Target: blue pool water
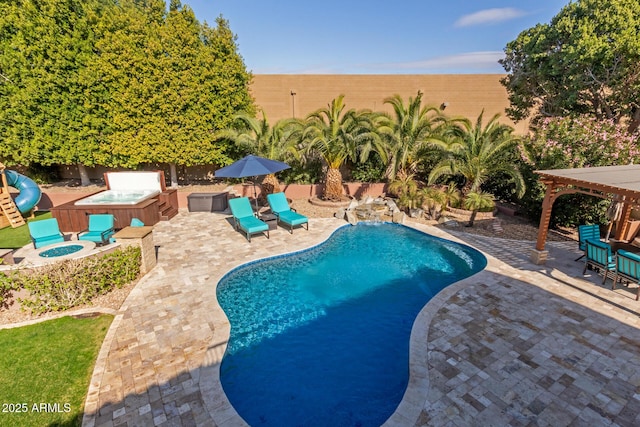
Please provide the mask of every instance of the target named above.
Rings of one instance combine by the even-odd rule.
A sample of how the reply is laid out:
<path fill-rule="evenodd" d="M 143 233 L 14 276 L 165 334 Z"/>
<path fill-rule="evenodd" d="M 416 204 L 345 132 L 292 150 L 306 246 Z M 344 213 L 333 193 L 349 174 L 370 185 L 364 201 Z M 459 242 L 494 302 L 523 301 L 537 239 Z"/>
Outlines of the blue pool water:
<path fill-rule="evenodd" d="M 221 384 L 233 407 L 251 426 L 379 426 L 392 414 L 401 400 L 408 383 L 409 371 L 409 341 L 412 325 L 418 313 L 434 295 L 448 285 L 482 270 L 486 265 L 486 257 L 472 248 L 430 236 L 403 226 L 391 224 L 363 225 L 341 227 L 323 244 L 303 252 L 259 261 L 235 269 L 223 278 L 217 287 L 217 297 L 231 324 L 231 335 L 221 367 Z"/>

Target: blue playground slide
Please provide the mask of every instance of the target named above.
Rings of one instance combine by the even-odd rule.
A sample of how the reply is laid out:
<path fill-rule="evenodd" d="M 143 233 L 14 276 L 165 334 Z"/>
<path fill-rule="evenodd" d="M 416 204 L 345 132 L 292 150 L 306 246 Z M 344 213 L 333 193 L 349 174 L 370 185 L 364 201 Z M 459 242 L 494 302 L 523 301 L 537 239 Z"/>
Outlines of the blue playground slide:
<path fill-rule="evenodd" d="M 27 177 L 14 171 L 6 170 L 4 172 L 9 186 L 16 188 L 20 193 L 14 200 L 18 210 L 22 213 L 28 212 L 35 207 L 35 206 L 40 200 L 42 193 L 38 185 L 34 181 Z"/>

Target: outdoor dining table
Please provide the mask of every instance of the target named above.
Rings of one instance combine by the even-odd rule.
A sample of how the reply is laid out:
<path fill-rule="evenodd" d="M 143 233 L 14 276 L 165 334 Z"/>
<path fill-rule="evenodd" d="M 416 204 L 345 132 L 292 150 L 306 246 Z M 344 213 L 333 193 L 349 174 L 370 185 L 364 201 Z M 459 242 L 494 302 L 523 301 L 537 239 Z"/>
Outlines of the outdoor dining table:
<path fill-rule="evenodd" d="M 608 243 L 610 244 L 612 251 L 613 252 L 617 252 L 619 250 L 625 250 L 629 252 L 640 254 L 640 247 L 627 242 L 618 241 L 610 240 Z"/>

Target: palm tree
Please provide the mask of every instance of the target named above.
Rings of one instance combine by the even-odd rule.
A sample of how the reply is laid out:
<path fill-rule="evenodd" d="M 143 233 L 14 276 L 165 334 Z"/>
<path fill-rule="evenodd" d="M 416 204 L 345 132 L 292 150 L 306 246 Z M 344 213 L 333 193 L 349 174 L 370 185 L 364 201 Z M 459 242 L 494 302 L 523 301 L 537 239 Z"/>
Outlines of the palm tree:
<path fill-rule="evenodd" d="M 406 106 L 399 94 L 384 100 L 384 103 L 389 104 L 393 107 L 394 113 L 393 118 L 389 117 L 386 125 L 380 126 L 379 130 L 386 142 L 389 153 L 389 161 L 386 176 L 393 181 L 400 170 L 406 170 L 411 173 L 415 171 L 419 160 L 418 151 L 431 141 L 438 141 L 438 133 L 446 121 L 444 117 L 436 107 L 428 106 L 422 107 L 421 103 L 423 94 L 419 90 L 415 98 L 410 97 Z"/>
<path fill-rule="evenodd" d="M 325 175 L 325 186 L 323 198 L 327 200 L 341 200 L 343 192 L 341 167 L 347 159 L 356 162 L 364 162 L 373 149 L 384 155 L 378 135 L 374 131 L 374 122 L 377 116 L 367 111 L 345 110 L 344 94 L 332 100 L 327 107 L 316 111 L 307 116 L 302 138 L 307 144 L 307 150 L 318 153 L 327 165 L 327 171 Z"/>
<path fill-rule="evenodd" d="M 463 195 L 467 195 L 470 191 L 479 191 L 481 186 L 489 177 L 506 176 L 515 184 L 517 193 L 521 197 L 525 190 L 525 183 L 522 175 L 505 154 L 519 144 L 520 139 L 513 134 L 513 128 L 498 122 L 500 114 L 496 114 L 483 128 L 483 110 L 474 125 L 467 119 L 460 119 L 452 123 L 446 134 L 450 137 L 439 141 L 434 140 L 430 143 L 442 153 L 443 157 L 432 170 L 427 181 L 432 184 L 442 177 L 460 175 L 464 178 Z"/>
<path fill-rule="evenodd" d="M 413 175 L 408 173 L 404 170 L 401 170 L 393 181 L 389 185 L 388 189 L 389 193 L 396 195 L 398 198 L 398 205 L 402 208 L 414 209 L 420 203 L 421 195 L 418 190 L 418 184 Z"/>
<path fill-rule="evenodd" d="M 467 195 L 463 202 L 463 205 L 465 209 L 472 211 L 469 222 L 467 226 L 472 228 L 478 211 L 487 209 L 495 207 L 494 197 L 489 193 L 481 191 L 470 191 Z"/>
<path fill-rule="evenodd" d="M 443 207 L 447 204 L 448 196 L 445 190 L 440 188 L 434 187 L 426 187 L 421 190 L 422 200 L 422 206 L 428 213 L 431 219 L 437 220 L 440 218 Z"/>
<path fill-rule="evenodd" d="M 262 119 L 257 118 L 245 112 L 240 112 L 234 116 L 234 122 L 237 127 L 220 132 L 219 136 L 232 140 L 241 150 L 274 160 L 285 162 L 300 158 L 301 152 L 299 145 L 300 132 L 301 128 L 298 121 L 288 119 L 280 120 L 273 126 L 269 125 L 266 115 L 262 111 Z M 280 191 L 279 183 L 274 174 L 269 174 L 262 180 L 262 196 Z"/>

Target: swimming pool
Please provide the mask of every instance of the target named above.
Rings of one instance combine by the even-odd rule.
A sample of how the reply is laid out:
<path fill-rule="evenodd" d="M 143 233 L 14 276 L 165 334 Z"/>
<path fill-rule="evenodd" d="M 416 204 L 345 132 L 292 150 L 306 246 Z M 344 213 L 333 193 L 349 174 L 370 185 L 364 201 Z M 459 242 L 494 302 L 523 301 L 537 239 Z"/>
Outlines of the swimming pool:
<path fill-rule="evenodd" d="M 231 334 L 220 372 L 223 389 L 237 412 L 252 426 L 379 426 L 392 414 L 402 398 L 409 379 L 409 339 L 414 319 L 427 302 L 444 287 L 482 270 L 487 265 L 484 256 L 472 248 L 431 236 L 403 226 L 391 224 L 359 225 L 340 228 L 323 244 L 299 253 L 258 261 L 235 269 L 221 280 L 217 289 L 218 300 L 231 324 Z"/>

